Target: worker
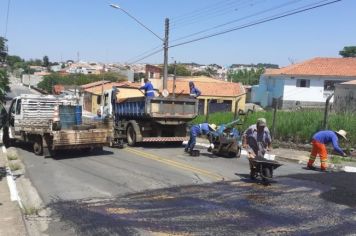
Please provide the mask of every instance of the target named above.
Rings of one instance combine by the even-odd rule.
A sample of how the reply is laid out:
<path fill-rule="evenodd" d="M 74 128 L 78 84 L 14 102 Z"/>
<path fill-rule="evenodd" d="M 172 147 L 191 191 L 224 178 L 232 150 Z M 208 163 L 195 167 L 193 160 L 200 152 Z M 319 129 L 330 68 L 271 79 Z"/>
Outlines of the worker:
<path fill-rule="evenodd" d="M 196 88 L 194 83 L 191 81 L 189 83 L 190 93 L 190 97 L 195 98 L 196 98 L 201 95 L 201 91 L 197 88 Z"/>
<path fill-rule="evenodd" d="M 101 110 L 102 109 L 97 109 L 97 114 L 94 118 L 93 117 L 94 121 L 99 121 L 103 119 L 102 117 Z"/>
<path fill-rule="evenodd" d="M 251 159 L 256 158 L 263 158 L 266 152 L 272 149 L 271 146 L 272 141 L 271 138 L 270 132 L 267 126 L 267 123 L 265 118 L 258 118 L 256 124 L 252 125 L 244 132 L 243 137 L 243 148 L 248 152 L 248 156 L 250 165 L 250 175 L 251 179 L 255 179 L 255 168 L 251 161 Z"/>
<path fill-rule="evenodd" d="M 197 124 L 192 126 L 190 130 L 190 138 L 185 148 L 185 152 L 187 152 L 191 153 L 193 150 L 195 146 L 196 142 L 196 137 L 200 136 L 201 135 L 208 135 L 210 132 L 215 131 L 216 131 L 217 126 L 214 124 L 203 123 L 201 124 Z"/>
<path fill-rule="evenodd" d="M 146 78 L 145 77 L 144 82 L 145 83 L 142 87 L 138 88 L 141 90 L 145 90 L 145 96 L 148 97 L 154 97 L 155 95 L 153 86 L 150 81 Z"/>
<path fill-rule="evenodd" d="M 318 154 L 320 157 L 321 167 L 321 171 L 326 171 L 327 167 L 327 154 L 328 156 L 327 150 L 325 145 L 329 143 L 332 143 L 334 150 L 343 156 L 347 156 L 344 152 L 339 146 L 339 138 L 343 138 L 343 139 L 347 140 L 346 136 L 347 132 L 343 130 L 336 131 L 328 130 L 325 130 L 315 133 L 312 139 L 312 149 L 309 160 L 307 166 L 308 169 L 314 170 L 316 169 L 313 165 L 314 162 Z"/>

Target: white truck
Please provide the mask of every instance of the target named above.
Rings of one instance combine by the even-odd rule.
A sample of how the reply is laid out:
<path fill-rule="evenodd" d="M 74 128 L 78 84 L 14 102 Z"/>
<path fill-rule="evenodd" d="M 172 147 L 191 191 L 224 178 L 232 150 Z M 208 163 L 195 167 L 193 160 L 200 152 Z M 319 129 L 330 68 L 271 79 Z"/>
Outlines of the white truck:
<path fill-rule="evenodd" d="M 65 149 L 81 149 L 86 150 L 101 149 L 110 143 L 110 139 L 112 135 L 112 121 L 108 119 L 83 123 L 82 118 L 81 106 L 79 106 L 76 97 L 70 96 L 36 95 L 24 94 L 13 99 L 10 105 L 4 130 L 3 138 L 5 145 L 9 146 L 13 145 L 15 141 L 21 141 L 33 144 L 33 150 L 36 155 L 53 156 L 56 150 Z"/>

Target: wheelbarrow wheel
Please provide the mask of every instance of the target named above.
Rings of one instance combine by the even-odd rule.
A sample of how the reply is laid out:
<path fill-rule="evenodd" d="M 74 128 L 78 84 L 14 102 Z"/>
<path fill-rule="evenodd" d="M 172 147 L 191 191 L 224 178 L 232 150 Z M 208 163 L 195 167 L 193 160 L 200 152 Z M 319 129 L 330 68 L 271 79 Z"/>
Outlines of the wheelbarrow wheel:
<path fill-rule="evenodd" d="M 262 172 L 263 175 L 262 178 L 263 183 L 268 184 L 270 179 L 272 178 L 272 172 L 270 167 L 263 167 Z"/>

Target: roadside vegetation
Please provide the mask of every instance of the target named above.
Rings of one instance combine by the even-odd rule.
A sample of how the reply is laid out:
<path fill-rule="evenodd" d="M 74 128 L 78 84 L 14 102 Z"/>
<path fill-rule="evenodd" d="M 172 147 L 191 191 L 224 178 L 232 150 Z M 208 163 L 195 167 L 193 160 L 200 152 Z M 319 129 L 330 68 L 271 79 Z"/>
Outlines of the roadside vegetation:
<path fill-rule="evenodd" d="M 322 129 L 323 115 L 323 111 L 299 111 L 295 112 L 279 111 L 277 113 L 275 134 L 273 139 L 285 142 L 291 142 L 301 144 L 309 143 L 313 134 Z M 348 133 L 349 144 L 343 143 L 341 145 L 347 146 L 356 147 L 356 114 L 330 114 L 328 118 L 328 129 L 334 130 L 345 129 Z M 248 115 L 243 122 L 243 124 L 238 126 L 238 128 L 242 133 L 250 125 L 254 124 L 259 117 L 265 117 L 269 128 L 272 129 L 273 111 L 268 111 L 266 112 L 256 112 Z M 228 123 L 232 121 L 234 116 L 233 113 L 223 112 L 225 113 L 214 113 L 209 115 L 208 123 L 214 123 L 218 125 Z M 205 122 L 206 117 L 201 115 L 192 121 L 193 124 Z M 239 118 L 243 119 L 243 115 Z"/>
<path fill-rule="evenodd" d="M 57 73 L 53 73 L 49 75 L 44 77 L 43 81 L 42 81 L 38 84 L 38 88 L 39 88 L 49 93 L 52 93 L 52 89 L 54 85 L 59 85 L 57 84 L 63 85 L 78 86 L 86 84 L 93 82 L 104 80 L 115 82 L 126 81 L 127 79 L 126 77 L 118 73 L 115 73 L 109 72 L 104 74 L 98 75 L 91 75 L 77 74 L 61 75 Z"/>
<path fill-rule="evenodd" d="M 21 168 L 20 164 L 16 163 L 9 163 L 9 167 L 11 171 L 16 171 L 20 169 L 21 169 Z"/>

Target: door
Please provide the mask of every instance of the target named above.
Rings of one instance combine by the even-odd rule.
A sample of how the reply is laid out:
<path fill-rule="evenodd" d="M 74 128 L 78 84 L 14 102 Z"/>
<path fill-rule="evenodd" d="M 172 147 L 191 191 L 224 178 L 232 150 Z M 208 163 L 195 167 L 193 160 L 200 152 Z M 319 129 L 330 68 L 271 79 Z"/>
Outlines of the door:
<path fill-rule="evenodd" d="M 14 99 L 11 104 L 10 106 L 9 113 L 9 137 L 13 139 L 14 137 L 15 139 L 15 135 L 20 135 L 20 129 L 19 122 L 22 118 L 21 109 L 21 100 L 20 98 L 18 99 Z"/>
<path fill-rule="evenodd" d="M 8 130 L 9 138 L 14 138 L 15 132 L 15 127 L 14 129 L 15 123 L 15 119 L 16 107 L 16 103 L 17 99 L 13 99 L 10 105 L 8 117 Z"/>

